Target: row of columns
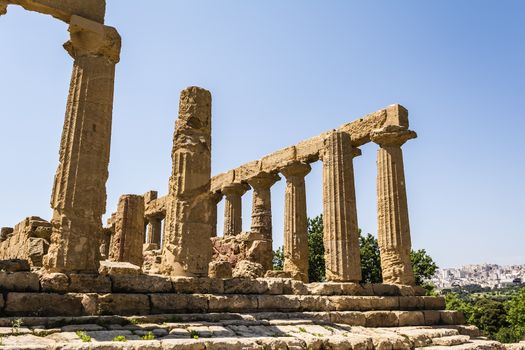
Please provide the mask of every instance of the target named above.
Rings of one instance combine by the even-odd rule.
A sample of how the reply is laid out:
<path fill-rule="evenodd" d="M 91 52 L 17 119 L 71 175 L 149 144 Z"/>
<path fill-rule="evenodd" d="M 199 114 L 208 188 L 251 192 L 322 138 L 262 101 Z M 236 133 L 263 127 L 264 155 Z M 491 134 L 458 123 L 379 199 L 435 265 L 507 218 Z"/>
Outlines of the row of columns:
<path fill-rule="evenodd" d="M 353 158 L 361 155 L 361 151 L 352 145 L 350 137 L 347 133 L 335 131 L 326 136 L 320 158 L 323 163 L 323 198 L 324 238 L 326 277 L 328 281 L 346 281 L 359 282 L 361 278 L 361 269 Z M 410 261 L 411 246 L 402 153 L 401 147 L 407 140 L 416 137 L 416 133 L 403 127 L 389 126 L 373 132 L 369 138 L 379 146 L 377 157 L 377 198 L 378 240 L 380 249 L 383 279 L 384 283 L 414 284 L 414 278 Z M 311 170 L 309 163 L 293 162 L 278 170 L 286 178 L 284 240 L 284 270 L 298 276 L 304 281 L 308 281 L 308 246 L 305 177 Z M 242 229 L 242 196 L 251 186 L 253 190 L 252 217 L 251 232 L 258 234 L 269 243 L 268 253 L 259 261 L 267 271 L 272 268 L 271 244 L 272 238 L 270 187 L 280 178 L 276 173 L 262 173 L 244 183 L 231 183 L 220 189 L 225 199 L 224 224 L 224 236 L 233 236 L 239 234 Z"/>

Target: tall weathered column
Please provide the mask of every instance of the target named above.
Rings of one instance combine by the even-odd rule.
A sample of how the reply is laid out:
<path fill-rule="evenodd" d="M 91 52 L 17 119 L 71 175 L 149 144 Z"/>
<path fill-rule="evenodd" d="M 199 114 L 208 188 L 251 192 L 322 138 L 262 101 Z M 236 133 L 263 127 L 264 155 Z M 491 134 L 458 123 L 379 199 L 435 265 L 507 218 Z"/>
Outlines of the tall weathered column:
<path fill-rule="evenodd" d="M 403 160 L 401 147 L 407 140 L 417 137 L 416 133 L 403 127 L 393 126 L 388 126 L 382 129 L 374 130 L 370 136 L 372 141 L 380 146 L 377 156 L 377 204 L 378 226 L 378 241 L 380 250 L 383 281 L 387 283 L 414 285 L 414 277 L 410 258 L 411 242 Z"/>
<path fill-rule="evenodd" d="M 176 123 L 173 144 L 172 159 L 173 163 L 172 174 L 170 178 L 167 205 L 162 254 L 162 264 L 161 268 L 163 273 L 178 276 L 207 276 L 208 266 L 212 256 L 212 245 L 210 239 L 214 231 L 213 224 L 213 203 L 210 193 L 211 165 L 211 95 L 209 91 L 196 87 L 189 87 L 181 92 L 179 108 L 179 117 Z"/>
<path fill-rule="evenodd" d="M 326 277 L 328 281 L 342 281 L 359 282 L 361 278 L 361 270 L 359 242 L 353 164 L 353 157 L 360 155 L 360 150 L 351 146 L 350 135 L 335 130 L 324 139 L 324 148 L 321 152 L 320 157 L 323 163 L 323 216 L 324 230 L 323 239 L 325 251 Z"/>
<path fill-rule="evenodd" d="M 248 184 L 253 188 L 251 232 L 257 236 L 259 247 L 259 261 L 256 261 L 261 264 L 265 270 L 272 270 L 273 265 L 272 262 L 273 255 L 272 244 L 272 224 L 271 201 L 271 186 L 281 178 L 276 174 L 263 172 L 248 180 Z"/>
<path fill-rule="evenodd" d="M 138 266 L 142 266 L 143 260 L 143 256 L 142 251 L 144 239 L 144 197 L 137 195 L 124 195 L 120 197 L 116 214 L 114 220 L 115 230 L 109 253 L 109 260 L 115 261 L 128 262 Z"/>
<path fill-rule="evenodd" d="M 243 183 L 232 183 L 222 187 L 222 192 L 225 196 L 224 215 L 224 236 L 234 236 L 242 232 L 242 196 L 249 188 L 249 186 Z"/>
<path fill-rule="evenodd" d="M 290 272 L 299 276 L 303 282 L 308 282 L 308 257 L 309 253 L 308 246 L 307 219 L 305 177 L 311 170 L 310 165 L 306 163 L 294 162 L 281 169 L 281 173 L 286 177 L 285 202 L 284 229 L 284 271 Z"/>
<path fill-rule="evenodd" d="M 212 227 L 212 230 L 211 237 L 217 237 L 217 209 L 218 203 L 222 200 L 223 196 L 222 192 L 218 191 L 220 192 L 211 193 L 210 196 L 210 223 Z"/>
<path fill-rule="evenodd" d="M 69 93 L 60 148 L 60 161 L 55 177 L 51 203 L 53 209 L 51 245 L 43 263 L 48 271 L 56 271 L 97 272 L 99 263 L 98 237 L 102 230 L 102 216 L 106 209 L 106 187 L 110 150 L 115 64 L 119 61 L 120 37 L 115 29 L 77 16 L 72 16 L 69 29 L 71 38 L 64 46 L 70 55 L 75 59 Z"/>

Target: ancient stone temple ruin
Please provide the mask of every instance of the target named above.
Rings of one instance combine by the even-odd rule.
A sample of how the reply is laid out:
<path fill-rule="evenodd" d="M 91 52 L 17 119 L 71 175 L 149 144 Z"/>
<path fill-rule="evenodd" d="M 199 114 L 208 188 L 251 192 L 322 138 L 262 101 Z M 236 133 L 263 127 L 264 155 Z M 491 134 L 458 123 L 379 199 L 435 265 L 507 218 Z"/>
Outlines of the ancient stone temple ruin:
<path fill-rule="evenodd" d="M 402 145 L 417 135 L 409 129 L 408 110 L 395 104 L 221 174 L 211 174 L 212 93 L 196 86 L 182 90 L 173 139 L 171 175 L 166 174 L 166 195 L 160 197 L 157 191 L 122 195 L 106 225 L 101 222 L 106 209 L 106 181 L 108 177 L 115 67 L 119 61 L 120 37 L 116 29 L 104 24 L 105 6 L 104 0 L 0 0 L 0 14 L 6 14 L 8 5 L 16 5 L 54 17 L 69 24 L 70 40 L 63 46 L 74 61 L 60 148 L 60 158 L 51 195 L 53 214 L 50 220 L 29 216 L 12 228 L 2 227 L 0 234 L 0 335 L 0 349 L 412 349 L 418 347 L 465 344 L 466 348 L 504 348 L 499 344 L 480 339 L 477 328 L 462 325 L 465 317 L 457 311 L 446 311 L 443 297 L 429 296 L 415 284 L 410 259 L 411 244 Z M 362 284 L 353 159 L 361 154 L 359 147 L 369 142 L 377 143 L 377 215 L 383 284 Z M 307 211 L 305 178 L 311 169 L 312 162 L 323 162 L 323 203 L 326 282 L 308 283 Z M 272 184 L 285 180 L 284 271 L 272 270 Z M 252 189 L 252 215 L 242 215 L 243 194 Z M 217 205 L 224 199 L 224 225 L 222 237 L 217 231 Z M 242 219 L 251 218 L 250 231 L 242 232 Z"/>

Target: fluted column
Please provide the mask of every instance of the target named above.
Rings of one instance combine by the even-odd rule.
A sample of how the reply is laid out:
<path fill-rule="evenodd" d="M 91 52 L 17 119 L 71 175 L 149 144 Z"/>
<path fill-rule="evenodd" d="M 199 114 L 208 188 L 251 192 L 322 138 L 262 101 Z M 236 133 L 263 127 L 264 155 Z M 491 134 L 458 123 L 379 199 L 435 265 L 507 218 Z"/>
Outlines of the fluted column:
<path fill-rule="evenodd" d="M 323 239 L 325 251 L 326 279 L 330 281 L 344 281 L 359 282 L 361 278 L 361 270 L 359 242 L 353 164 L 353 157 L 360 155 L 360 150 L 351 146 L 350 135 L 335 130 L 324 139 L 324 148 L 321 152 L 320 157 L 323 163 L 323 214 L 324 232 Z"/>
<path fill-rule="evenodd" d="M 401 147 L 407 140 L 417 137 L 416 133 L 403 127 L 389 126 L 382 129 L 376 130 L 371 133 L 371 140 L 380 146 L 377 155 L 377 204 L 378 226 L 378 241 L 380 250 L 383 281 L 388 283 L 412 285 L 415 283 L 410 259 L 411 245 L 408 210 L 402 152 Z"/>
<path fill-rule="evenodd" d="M 263 172 L 248 180 L 248 184 L 253 188 L 251 232 L 258 236 L 260 242 L 258 242 L 261 247 L 259 257 L 257 262 L 261 264 L 265 270 L 271 270 L 273 266 L 272 261 L 273 256 L 272 243 L 272 225 L 271 202 L 271 186 L 281 178 L 276 174 Z"/>
<path fill-rule="evenodd" d="M 102 233 L 102 217 L 106 209 L 106 187 L 110 150 L 115 64 L 119 61 L 120 37 L 115 29 L 77 16 L 72 16 L 69 28 L 71 39 L 63 46 L 75 60 L 72 75 L 60 148 L 60 161 L 55 177 L 51 202 L 53 213 L 52 221 L 53 229 L 49 250 L 44 261 L 45 268 L 50 271 L 73 272 L 97 272 L 101 253 L 98 246 L 99 237 Z"/>
<path fill-rule="evenodd" d="M 218 203 L 222 200 L 223 196 L 222 192 L 217 192 L 210 194 L 210 223 L 212 227 L 212 232 L 211 237 L 217 237 L 217 209 Z"/>
<path fill-rule="evenodd" d="M 213 203 L 210 196 L 211 166 L 211 96 L 209 91 L 198 87 L 188 87 L 181 92 L 179 106 L 179 117 L 176 124 L 173 140 L 172 159 L 172 173 L 169 183 L 169 191 L 166 201 L 166 215 L 163 242 L 161 271 L 165 274 L 176 276 L 203 277 L 208 275 L 208 266 L 212 256 L 212 247 L 211 238 L 214 233 Z"/>
<path fill-rule="evenodd" d="M 305 177 L 312 169 L 308 163 L 294 162 L 281 169 L 281 173 L 286 177 L 285 202 L 284 229 L 284 271 L 290 272 L 299 276 L 303 282 L 308 282 L 308 257 L 309 253 L 308 246 L 307 215 Z"/>
<path fill-rule="evenodd" d="M 114 220 L 115 230 L 109 253 L 109 259 L 113 261 L 129 262 L 138 266 L 142 266 L 143 260 L 142 250 L 144 239 L 144 197 L 137 195 L 124 195 L 120 197 L 116 215 Z"/>
<path fill-rule="evenodd" d="M 222 187 L 222 192 L 225 196 L 224 215 L 224 236 L 234 236 L 238 234 L 242 231 L 242 196 L 249 188 L 248 184 L 240 183 L 232 183 Z"/>

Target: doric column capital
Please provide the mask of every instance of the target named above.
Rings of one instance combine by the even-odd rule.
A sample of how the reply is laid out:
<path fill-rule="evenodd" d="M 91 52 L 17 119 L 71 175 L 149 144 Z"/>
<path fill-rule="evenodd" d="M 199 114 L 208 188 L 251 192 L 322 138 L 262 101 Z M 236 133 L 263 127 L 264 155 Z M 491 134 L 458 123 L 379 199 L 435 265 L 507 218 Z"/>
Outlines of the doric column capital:
<path fill-rule="evenodd" d="M 262 190 L 269 189 L 273 184 L 281 179 L 279 175 L 276 173 L 272 172 L 270 173 L 266 172 L 262 172 L 247 180 L 248 184 L 255 190 Z"/>
<path fill-rule="evenodd" d="M 379 129 L 373 130 L 370 134 L 370 140 L 382 147 L 385 146 L 400 146 L 404 144 L 408 140 L 416 138 L 417 136 L 416 132 L 409 130 L 406 127 L 391 125 Z"/>
<path fill-rule="evenodd" d="M 221 191 L 223 195 L 227 196 L 236 195 L 242 196 L 244 193 L 250 189 L 249 185 L 245 183 L 231 183 L 225 185 L 221 187 Z"/>
<path fill-rule="evenodd" d="M 311 167 L 308 163 L 300 162 L 295 162 L 295 161 L 287 164 L 279 170 L 286 177 L 287 181 L 292 182 L 299 180 L 304 180 L 304 177 L 311 171 Z"/>
<path fill-rule="evenodd" d="M 85 56 L 102 56 L 107 58 L 109 62 L 114 64 L 118 63 L 120 58 L 121 40 L 120 36 L 116 29 L 82 17 L 74 15 L 71 19 L 69 26 L 70 40 L 63 45 L 66 50 L 74 59 Z"/>

